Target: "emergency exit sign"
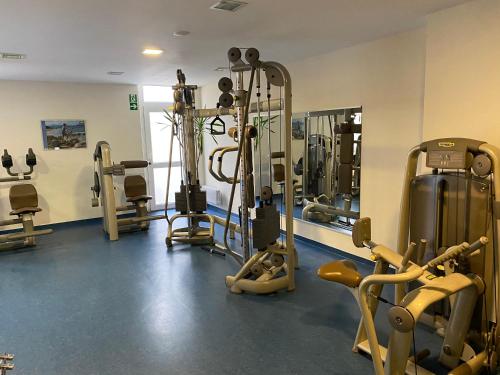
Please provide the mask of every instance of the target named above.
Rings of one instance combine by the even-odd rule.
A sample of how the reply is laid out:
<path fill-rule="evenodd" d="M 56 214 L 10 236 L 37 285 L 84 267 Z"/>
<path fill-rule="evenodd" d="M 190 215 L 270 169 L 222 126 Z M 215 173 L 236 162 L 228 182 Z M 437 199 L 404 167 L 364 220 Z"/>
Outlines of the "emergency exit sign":
<path fill-rule="evenodd" d="M 129 94 L 129 102 L 130 110 L 138 110 L 138 105 L 137 94 Z"/>

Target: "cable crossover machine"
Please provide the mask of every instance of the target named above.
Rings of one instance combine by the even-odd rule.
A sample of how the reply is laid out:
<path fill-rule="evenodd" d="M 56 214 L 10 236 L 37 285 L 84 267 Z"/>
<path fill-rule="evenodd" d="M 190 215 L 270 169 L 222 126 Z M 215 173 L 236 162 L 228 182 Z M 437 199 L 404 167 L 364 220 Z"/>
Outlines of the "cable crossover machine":
<path fill-rule="evenodd" d="M 215 109 L 196 109 L 195 104 L 195 92 L 198 86 L 186 84 L 185 76 L 180 69 L 177 74 L 178 84 L 174 86 L 174 102 L 170 153 L 172 154 L 174 136 L 179 140 L 181 152 L 182 178 L 180 189 L 175 195 L 176 214 L 169 218 L 167 212 L 168 232 L 165 243 L 171 248 L 173 242 L 211 245 L 210 251 L 223 255 L 228 254 L 240 264 L 241 268 L 235 275 L 226 276 L 226 284 L 233 293 L 249 292 L 259 294 L 268 294 L 282 289 L 295 290 L 294 272 L 297 262 L 293 233 L 293 199 L 291 142 L 285 142 L 285 149 L 275 152 L 267 151 L 269 162 L 276 157 L 284 160 L 284 198 L 285 208 L 283 221 L 273 198 L 271 175 L 268 185 L 263 185 L 262 165 L 254 166 L 253 153 L 256 138 L 263 136 L 266 130 L 249 124 L 249 113 L 270 117 L 271 111 L 280 111 L 280 136 L 284 125 L 285 140 L 290 140 L 292 136 L 291 118 L 292 110 L 291 103 L 292 89 L 290 76 L 286 68 L 278 62 L 261 62 L 258 50 L 251 48 L 246 50 L 244 63 L 240 48 L 231 48 L 228 52 L 230 76 L 219 79 L 218 86 L 222 93 Z M 207 128 L 212 136 L 222 136 L 225 132 L 225 123 L 219 116 L 233 115 L 236 127 L 228 129 L 227 134 L 236 144 L 229 146 L 221 146 L 212 151 L 208 159 L 209 172 L 218 182 L 231 184 L 231 192 L 225 220 L 207 213 L 206 193 L 201 190 L 197 174 L 195 128 L 195 119 L 214 117 Z M 232 176 L 225 175 L 222 167 L 225 154 L 236 153 L 236 160 Z M 238 208 L 239 225 L 231 221 L 236 191 L 238 184 L 241 204 Z M 214 241 L 214 224 L 224 225 L 224 236 L 222 244 Z M 173 222 L 181 217 L 187 219 L 187 227 L 174 229 Z M 255 195 L 254 172 L 257 168 L 260 177 L 259 196 Z M 267 101 L 261 98 L 261 79 L 266 79 Z M 272 99 L 271 91 L 273 87 L 279 92 L 279 100 Z M 170 186 L 170 167 L 167 185 L 167 203 Z M 239 240 L 234 240 L 235 232 L 240 233 Z M 214 171 L 214 158 L 219 165 Z M 249 75 L 246 89 L 244 78 Z M 268 138 L 273 130 L 268 126 Z M 208 227 L 202 226 L 202 222 L 208 223 Z M 257 100 L 252 103 L 253 94 Z M 169 166 L 173 160 L 170 154 Z M 240 249 L 235 249 L 239 241 Z M 259 145 L 259 153 L 263 152 Z"/>

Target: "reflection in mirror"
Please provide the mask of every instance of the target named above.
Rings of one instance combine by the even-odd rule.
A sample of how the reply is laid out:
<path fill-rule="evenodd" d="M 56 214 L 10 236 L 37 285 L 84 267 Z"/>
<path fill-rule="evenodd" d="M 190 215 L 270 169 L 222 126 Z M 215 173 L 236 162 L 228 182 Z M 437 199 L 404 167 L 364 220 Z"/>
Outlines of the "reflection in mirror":
<path fill-rule="evenodd" d="M 362 108 L 358 107 L 305 113 L 295 115 L 293 121 L 293 137 L 292 144 L 294 152 L 294 172 L 301 182 L 296 184 L 294 190 L 296 208 L 294 212 L 294 217 L 332 227 L 351 230 L 354 222 L 359 216 L 361 161 Z"/>

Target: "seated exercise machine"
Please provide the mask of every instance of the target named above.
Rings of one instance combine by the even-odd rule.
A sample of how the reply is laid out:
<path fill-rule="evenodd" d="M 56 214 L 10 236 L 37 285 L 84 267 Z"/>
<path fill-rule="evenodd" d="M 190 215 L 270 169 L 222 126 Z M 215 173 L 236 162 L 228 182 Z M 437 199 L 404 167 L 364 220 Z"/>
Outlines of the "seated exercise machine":
<path fill-rule="evenodd" d="M 459 138 L 447 138 L 424 142 L 410 151 L 407 163 L 401 206 L 397 252 L 371 240 L 371 224 L 369 218 L 358 219 L 355 223 L 352 236 L 355 246 L 369 248 L 376 263 L 373 274 L 362 277 L 352 262 L 345 260 L 328 263 L 319 268 L 318 275 L 324 279 L 342 284 L 350 290 L 358 302 L 362 315 L 353 350 L 371 354 L 376 375 L 433 374 L 419 364 L 430 351 L 417 352 L 413 343 L 413 357 L 410 352 L 418 321 L 429 326 L 444 339 L 438 358 L 439 365 L 447 369 L 449 374 L 478 374 L 482 372 L 496 373 L 498 353 L 499 273 L 500 255 L 498 249 L 500 223 L 496 214 L 500 192 L 500 150 L 484 142 Z M 388 347 L 380 346 L 375 324 L 375 318 L 379 302 L 389 303 L 380 294 L 386 284 L 395 285 L 395 300 L 387 315 L 391 328 Z M 426 167 L 433 169 L 430 174 L 416 175 L 420 153 L 426 153 Z M 390 267 L 395 268 L 395 273 L 389 272 Z"/>
<path fill-rule="evenodd" d="M 99 197 L 103 212 L 103 224 L 105 232 L 109 235 L 109 240 L 118 240 L 119 232 L 127 232 L 139 230 L 145 231 L 149 229 L 149 222 L 153 220 L 165 219 L 165 215 L 155 215 L 153 216 L 148 214 L 147 203 L 152 197 L 147 194 L 147 188 L 145 179 L 140 175 L 125 175 L 126 169 L 137 169 L 148 168 L 149 162 L 141 160 L 122 161 L 118 164 L 113 163 L 111 156 L 111 149 L 108 143 L 103 140 L 97 143 L 93 156 L 94 162 L 94 184 L 91 188 L 93 195 L 92 206 L 96 208 L 99 204 Z M 124 192 L 128 205 L 116 207 L 115 189 L 113 181 L 113 176 L 125 176 L 124 181 Z M 134 210 L 135 216 L 118 218 L 117 214 L 130 212 Z"/>
<path fill-rule="evenodd" d="M 18 224 L 22 224 L 22 230 L 10 233 L 0 235 L 0 250 L 9 250 L 18 248 L 35 246 L 36 242 L 35 237 L 52 233 L 53 229 L 35 230 L 33 220 L 34 215 L 42 210 L 38 206 L 38 195 L 35 187 L 31 184 L 23 183 L 11 185 L 9 192 L 9 197 L 11 208 L 10 215 L 18 217 L 14 219 L 4 220 L 0 220 L 0 226 L 5 226 Z M 0 182 L 15 182 L 31 180 L 31 176 L 37 163 L 36 156 L 30 147 L 25 160 L 29 170 L 25 172 L 13 172 L 13 159 L 6 149 L 1 158 L 2 165 L 6 170 L 10 177 L 4 177 L 0 178 Z"/>

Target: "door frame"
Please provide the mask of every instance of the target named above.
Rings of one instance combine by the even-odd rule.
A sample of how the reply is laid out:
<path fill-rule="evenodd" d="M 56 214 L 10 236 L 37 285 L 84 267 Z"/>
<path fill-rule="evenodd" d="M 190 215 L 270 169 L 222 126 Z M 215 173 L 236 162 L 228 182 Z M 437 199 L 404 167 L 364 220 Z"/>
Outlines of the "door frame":
<path fill-rule="evenodd" d="M 142 113 L 141 118 L 142 122 L 143 144 L 144 156 L 150 163 L 150 168 L 147 169 L 147 181 L 152 198 L 150 202 L 150 210 L 161 210 L 165 209 L 165 203 L 157 203 L 155 198 L 156 196 L 154 180 L 154 168 L 168 168 L 168 162 L 153 163 L 152 145 L 149 114 L 153 112 L 162 112 L 173 105 L 173 103 L 155 102 L 145 102 L 141 99 L 142 105 Z M 180 160 L 172 163 L 172 168 L 181 166 Z M 167 207 L 170 208 L 174 207 L 174 202 L 168 202 Z M 175 188 L 171 184 L 170 189 Z M 142 96 L 142 88 L 141 91 L 141 98 Z"/>

